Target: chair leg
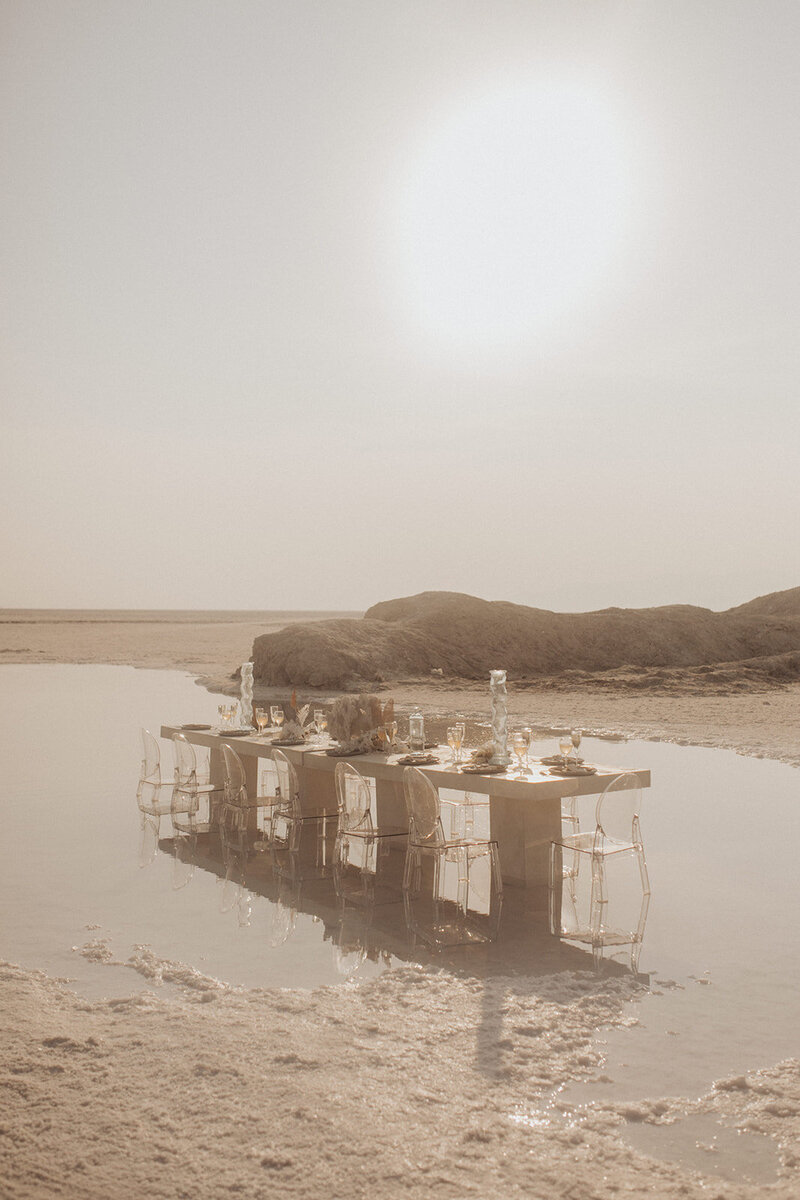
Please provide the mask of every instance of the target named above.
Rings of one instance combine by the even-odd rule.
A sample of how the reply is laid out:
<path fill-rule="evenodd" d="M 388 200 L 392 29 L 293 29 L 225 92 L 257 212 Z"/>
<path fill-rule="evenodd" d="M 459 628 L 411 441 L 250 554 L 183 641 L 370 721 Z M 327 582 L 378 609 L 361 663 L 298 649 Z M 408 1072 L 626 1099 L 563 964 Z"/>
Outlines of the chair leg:
<path fill-rule="evenodd" d="M 468 912 L 469 896 L 469 860 L 466 847 L 462 847 L 459 852 L 456 861 L 458 872 L 457 906 L 465 918 Z"/>

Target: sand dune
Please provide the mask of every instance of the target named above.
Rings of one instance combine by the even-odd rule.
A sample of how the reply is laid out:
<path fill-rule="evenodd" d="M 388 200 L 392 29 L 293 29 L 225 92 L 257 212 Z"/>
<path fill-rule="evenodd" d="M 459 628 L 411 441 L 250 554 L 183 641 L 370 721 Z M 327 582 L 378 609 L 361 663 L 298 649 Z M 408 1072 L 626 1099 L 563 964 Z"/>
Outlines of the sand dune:
<path fill-rule="evenodd" d="M 487 601 L 459 593 L 431 592 L 376 604 L 360 619 L 296 623 L 290 628 L 256 637 L 253 648 L 256 679 L 262 683 L 344 688 L 369 682 L 397 680 L 442 672 L 443 677 L 466 680 L 484 677 L 491 668 L 503 664 L 515 680 L 541 680 L 574 671 L 593 675 L 610 672 L 647 677 L 653 673 L 724 666 L 730 675 L 745 680 L 754 671 L 761 684 L 800 679 L 800 592 L 799 588 L 763 597 L 721 613 L 685 604 L 646 609 L 609 609 L 586 613 L 557 613 L 499 601 Z"/>

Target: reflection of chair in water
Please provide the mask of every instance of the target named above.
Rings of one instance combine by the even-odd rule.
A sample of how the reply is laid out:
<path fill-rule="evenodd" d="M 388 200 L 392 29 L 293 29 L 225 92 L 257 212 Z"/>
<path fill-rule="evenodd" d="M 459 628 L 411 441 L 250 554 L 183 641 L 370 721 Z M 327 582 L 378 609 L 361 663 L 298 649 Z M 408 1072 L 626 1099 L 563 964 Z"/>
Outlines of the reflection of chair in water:
<path fill-rule="evenodd" d="M 270 946 L 274 948 L 284 944 L 293 934 L 300 905 L 301 883 L 290 879 L 279 877 L 279 885 L 278 894 L 272 906 L 269 940 Z"/>
<path fill-rule="evenodd" d="M 407 917 L 412 932 L 435 944 L 451 944 L 479 940 L 491 940 L 496 934 L 502 900 L 502 884 L 497 843 L 487 838 L 446 836 L 441 819 L 441 803 L 437 789 L 421 771 L 410 766 L 403 771 L 403 784 L 410 826 L 403 885 Z M 432 881 L 433 923 L 426 929 L 417 919 L 412 902 L 421 893 L 423 861 L 431 858 L 433 867 Z M 456 919 L 442 920 L 445 908 L 452 905 L 453 892 L 455 896 Z M 486 932 L 477 929 L 472 913 L 488 918 Z M 455 877 L 455 889 L 450 880 L 450 866 Z"/>
<path fill-rule="evenodd" d="M 339 810 L 338 827 L 334 849 L 334 882 L 339 898 L 354 903 L 371 905 L 377 902 L 398 902 L 403 899 L 399 881 L 393 886 L 389 878 L 389 857 L 392 846 L 407 838 L 407 830 L 394 826 L 376 826 L 372 818 L 371 792 L 367 780 L 349 763 L 339 762 L 335 770 L 335 783 Z"/>
<path fill-rule="evenodd" d="M 331 876 L 333 843 L 336 833 L 338 813 L 332 808 L 304 811 L 297 774 L 292 764 L 280 750 L 274 748 L 272 757 L 278 780 L 277 799 L 273 812 L 270 837 L 274 867 L 277 873 L 293 881 Z"/>
<path fill-rule="evenodd" d="M 639 821 L 642 792 L 639 777 L 628 771 L 610 782 L 598 800 L 595 814 L 596 826 L 593 831 L 565 834 L 551 845 L 550 886 L 551 912 L 551 931 L 560 937 L 591 945 L 596 966 L 602 961 L 605 947 L 631 946 L 631 969 L 637 969 L 649 904 L 650 888 Z M 568 856 L 575 859 L 574 871 L 564 866 Z M 628 869 L 635 863 L 637 869 L 633 877 Z"/>

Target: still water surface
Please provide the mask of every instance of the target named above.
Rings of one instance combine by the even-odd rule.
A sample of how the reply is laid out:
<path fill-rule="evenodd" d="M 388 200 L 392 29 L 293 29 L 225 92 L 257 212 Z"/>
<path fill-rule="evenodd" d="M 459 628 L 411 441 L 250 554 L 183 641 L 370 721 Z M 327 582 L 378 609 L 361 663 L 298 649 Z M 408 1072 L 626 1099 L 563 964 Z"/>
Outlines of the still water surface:
<path fill-rule="evenodd" d="M 108 938 L 115 956 L 124 960 L 138 943 L 226 982 L 251 986 L 311 987 L 340 981 L 353 968 L 352 942 L 337 935 L 335 913 L 326 899 L 294 911 L 262 895 L 250 896 L 246 916 L 216 872 L 178 864 L 162 849 L 140 866 L 140 825 L 135 795 L 140 755 L 137 727 L 216 719 L 217 700 L 183 674 L 116 667 L 48 665 L 0 667 L 0 735 L 5 852 L 0 882 L 0 957 L 74 979 L 76 988 L 88 995 L 123 994 L 148 983 L 128 969 L 91 963 L 74 950 L 96 937 Z M 610 743 L 586 739 L 582 749 L 588 761 L 652 769 L 653 787 L 645 792 L 641 820 L 653 893 L 639 969 L 650 976 L 652 993 L 637 1005 L 637 1027 L 603 1034 L 607 1056 L 601 1082 L 570 1088 L 566 1095 L 577 1103 L 590 1099 L 700 1094 L 720 1075 L 751 1070 L 797 1053 L 800 983 L 797 892 L 800 813 L 798 772 L 782 764 L 741 758 L 730 752 L 642 742 Z M 359 978 L 368 977 L 389 962 L 414 961 L 414 951 L 403 948 L 400 916 L 381 950 L 379 933 L 371 931 L 376 960 L 360 964 Z M 459 968 L 478 972 L 492 962 L 480 947 L 467 949 Z M 532 921 L 525 970 L 546 943 Z M 579 950 L 567 949 L 563 966 L 588 969 L 592 961 Z M 541 970 L 558 961 L 551 946 L 542 952 Z M 553 752 L 553 741 L 536 743 L 533 752 Z"/>

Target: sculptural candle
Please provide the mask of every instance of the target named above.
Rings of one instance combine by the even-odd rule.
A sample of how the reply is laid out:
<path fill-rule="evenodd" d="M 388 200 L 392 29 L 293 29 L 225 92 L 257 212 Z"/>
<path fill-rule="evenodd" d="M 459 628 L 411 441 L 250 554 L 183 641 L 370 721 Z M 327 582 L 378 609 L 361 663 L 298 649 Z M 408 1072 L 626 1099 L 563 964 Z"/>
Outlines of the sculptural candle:
<path fill-rule="evenodd" d="M 252 728 L 253 696 L 253 662 L 246 662 L 241 665 L 240 718 L 240 728 Z"/>
<path fill-rule="evenodd" d="M 508 728 L 506 674 L 506 670 L 491 670 L 490 675 L 490 681 L 492 701 L 492 737 L 494 745 L 494 751 L 491 762 L 500 765 L 507 765 L 510 760 L 507 748 Z"/>

